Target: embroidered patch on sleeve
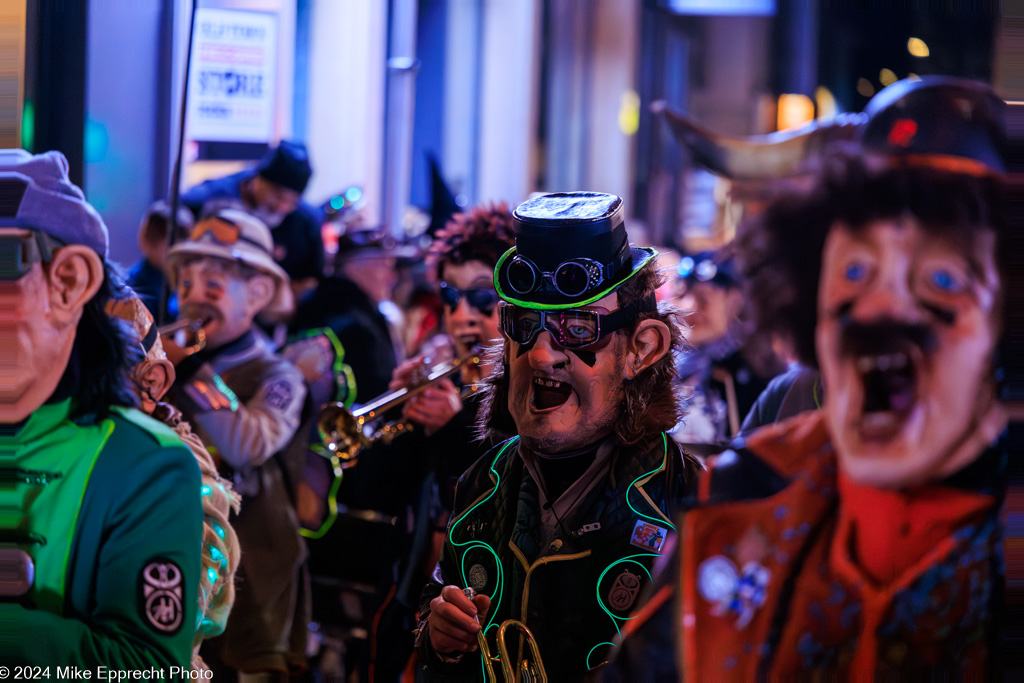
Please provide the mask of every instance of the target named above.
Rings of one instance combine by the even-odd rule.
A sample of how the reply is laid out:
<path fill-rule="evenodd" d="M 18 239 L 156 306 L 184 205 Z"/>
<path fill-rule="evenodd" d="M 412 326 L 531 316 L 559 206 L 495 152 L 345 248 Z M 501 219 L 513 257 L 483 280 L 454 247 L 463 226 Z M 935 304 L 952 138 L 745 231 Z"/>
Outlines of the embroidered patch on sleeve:
<path fill-rule="evenodd" d="M 294 392 L 290 382 L 282 379 L 275 382 L 267 387 L 265 397 L 265 403 L 269 406 L 278 410 L 284 410 L 291 402 Z"/>
<path fill-rule="evenodd" d="M 138 578 L 139 608 L 142 619 L 150 628 L 159 633 L 167 635 L 174 635 L 180 631 L 184 620 L 183 599 L 183 574 L 177 564 L 165 558 L 154 558 L 145 565 Z"/>
<path fill-rule="evenodd" d="M 192 381 L 184 386 L 185 393 L 196 403 L 200 410 L 206 411 L 227 410 L 236 411 L 238 404 L 238 399 L 219 376 L 215 376 L 213 385 L 201 380 Z"/>
<path fill-rule="evenodd" d="M 630 541 L 632 545 L 649 550 L 656 553 L 660 553 L 668 534 L 668 530 L 645 520 L 638 520 L 634 528 Z"/>

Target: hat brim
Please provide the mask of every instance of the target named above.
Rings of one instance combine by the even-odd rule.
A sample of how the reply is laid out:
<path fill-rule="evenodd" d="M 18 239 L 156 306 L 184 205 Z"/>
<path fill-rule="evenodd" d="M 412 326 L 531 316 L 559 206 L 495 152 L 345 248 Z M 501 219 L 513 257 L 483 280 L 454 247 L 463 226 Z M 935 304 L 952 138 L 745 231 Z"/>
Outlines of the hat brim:
<path fill-rule="evenodd" d="M 290 285 L 290 279 L 282 267 L 273 260 L 269 254 L 210 243 L 189 241 L 175 245 L 168 252 L 168 261 L 172 263 L 175 259 L 185 255 L 207 256 L 221 260 L 239 262 L 255 269 L 271 277 L 276 281 L 277 289 L 274 298 L 265 310 L 271 313 L 288 313 L 294 310 L 294 297 Z"/>
<path fill-rule="evenodd" d="M 499 260 L 495 267 L 494 276 L 495 288 L 501 299 L 509 303 L 525 308 L 543 310 L 558 310 L 584 306 L 593 303 L 615 291 L 658 255 L 658 251 L 650 247 L 630 247 L 631 267 L 630 272 L 595 292 L 587 292 L 578 297 L 567 297 L 557 292 L 546 290 L 536 290 L 525 295 L 515 294 L 509 284 L 508 269 L 512 259 L 516 253 L 516 247 L 511 247 Z"/>

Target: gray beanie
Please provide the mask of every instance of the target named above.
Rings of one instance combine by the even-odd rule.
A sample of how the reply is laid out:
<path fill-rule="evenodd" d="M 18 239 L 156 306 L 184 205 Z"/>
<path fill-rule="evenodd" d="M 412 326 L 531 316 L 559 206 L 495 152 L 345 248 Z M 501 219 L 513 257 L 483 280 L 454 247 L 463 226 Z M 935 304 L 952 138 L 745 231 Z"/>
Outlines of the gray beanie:
<path fill-rule="evenodd" d="M 54 151 L 36 155 L 20 149 L 0 149 L 0 227 L 15 227 L 41 231 L 67 244 L 78 244 L 90 247 L 106 261 L 108 250 L 108 231 L 101 217 L 85 199 L 82 191 L 69 180 L 67 159 L 60 152 Z"/>

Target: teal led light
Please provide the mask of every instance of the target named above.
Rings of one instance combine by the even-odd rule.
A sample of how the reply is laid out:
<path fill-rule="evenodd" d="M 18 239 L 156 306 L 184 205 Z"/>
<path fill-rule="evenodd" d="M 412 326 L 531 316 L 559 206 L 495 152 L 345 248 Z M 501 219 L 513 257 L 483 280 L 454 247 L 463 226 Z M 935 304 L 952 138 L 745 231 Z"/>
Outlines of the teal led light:
<path fill-rule="evenodd" d="M 201 493 L 203 497 L 205 497 L 211 495 L 212 491 L 211 487 L 207 485 L 203 485 L 201 488 Z"/>
<path fill-rule="evenodd" d="M 663 463 L 656 469 L 646 473 L 636 478 L 627 489 L 626 494 L 626 502 L 630 509 L 638 516 L 657 523 L 658 524 L 666 524 L 676 531 L 676 526 L 671 522 L 664 519 L 652 517 L 639 512 L 632 504 L 629 499 L 629 493 L 637 482 L 644 478 L 652 475 L 664 468 L 665 464 L 664 457 L 667 457 L 667 436 L 663 431 L 662 435 L 664 452 Z"/>
<path fill-rule="evenodd" d="M 496 455 L 489 468 L 495 478 L 495 483 L 491 493 L 479 501 L 452 523 L 449 529 L 448 538 L 453 547 L 459 548 L 465 547 L 460 565 L 463 585 L 469 585 L 465 570 L 465 559 L 470 549 L 481 546 L 489 551 L 495 558 L 498 576 L 494 593 L 496 597 L 489 612 L 491 616 L 484 628 L 484 633 L 494 624 L 500 603 L 503 586 L 502 566 L 498 554 L 488 545 L 479 541 L 468 541 L 461 543 L 457 543 L 454 538 L 455 527 L 460 523 L 478 507 L 495 495 L 500 483 L 500 476 L 495 469 L 495 465 L 509 447 L 520 439 L 516 436 L 506 442 Z"/>
<path fill-rule="evenodd" d="M 335 195 L 330 200 L 330 204 L 331 208 L 335 210 L 339 210 L 343 207 L 345 203 L 345 199 L 339 195 Z"/>
<path fill-rule="evenodd" d="M 211 522 L 211 525 L 217 535 L 223 540 L 225 536 L 225 533 L 222 527 L 216 523 Z"/>
<path fill-rule="evenodd" d="M 35 135 L 35 111 L 33 101 L 26 99 L 23 106 L 21 130 L 21 146 L 28 151 L 34 151 Z"/>
<path fill-rule="evenodd" d="M 586 665 L 588 670 L 591 670 L 592 668 L 590 664 L 590 658 L 595 650 L 600 647 L 606 645 L 613 647 L 615 647 L 614 643 L 606 641 L 606 642 L 599 643 L 596 645 L 588 652 L 586 660 Z"/>
<path fill-rule="evenodd" d="M 207 576 L 210 582 L 215 584 L 218 579 L 218 575 L 216 571 L 212 568 L 207 568 Z"/>
<path fill-rule="evenodd" d="M 360 188 L 356 187 L 350 187 L 344 194 L 345 198 L 349 203 L 353 203 L 357 202 L 361 199 L 362 195 Z"/>

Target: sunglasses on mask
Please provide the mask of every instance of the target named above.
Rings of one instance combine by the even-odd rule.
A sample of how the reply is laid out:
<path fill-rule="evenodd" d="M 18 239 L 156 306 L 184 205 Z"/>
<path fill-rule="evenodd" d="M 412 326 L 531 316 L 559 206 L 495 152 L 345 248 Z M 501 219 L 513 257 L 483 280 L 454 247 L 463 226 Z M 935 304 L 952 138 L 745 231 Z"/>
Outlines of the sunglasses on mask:
<path fill-rule="evenodd" d="M 49 263 L 52 258 L 52 252 L 61 245 L 57 240 L 40 231 L 33 230 L 27 235 L 0 235 L 0 281 L 17 281 L 29 272 L 35 263 Z"/>
<path fill-rule="evenodd" d="M 442 281 L 439 290 L 439 295 L 443 303 L 452 311 L 456 309 L 461 298 L 465 297 L 470 306 L 483 313 L 489 315 L 499 300 L 498 294 L 494 289 L 485 287 L 477 287 L 465 289 L 460 289 Z"/>
<path fill-rule="evenodd" d="M 653 310 L 656 306 L 653 294 L 638 305 L 626 306 L 607 315 L 584 309 L 536 310 L 505 303 L 499 307 L 500 325 L 503 332 L 510 340 L 520 344 L 531 343 L 542 330 L 546 330 L 559 345 L 566 348 L 577 349 L 595 344 L 603 338 L 633 323 L 642 310 Z"/>

